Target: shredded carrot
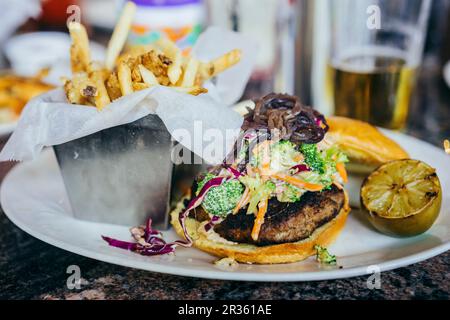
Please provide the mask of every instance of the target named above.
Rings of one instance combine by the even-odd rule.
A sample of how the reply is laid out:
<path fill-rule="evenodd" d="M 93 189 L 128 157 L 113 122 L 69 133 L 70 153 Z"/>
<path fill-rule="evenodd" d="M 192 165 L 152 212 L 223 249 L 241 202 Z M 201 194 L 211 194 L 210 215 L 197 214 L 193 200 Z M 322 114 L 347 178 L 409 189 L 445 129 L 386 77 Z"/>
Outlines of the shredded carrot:
<path fill-rule="evenodd" d="M 268 203 L 268 198 L 261 200 L 258 205 L 258 212 L 254 222 L 254 225 L 251 234 L 252 239 L 255 241 L 258 239 L 262 224 L 264 223 L 264 218 L 267 211 Z"/>
<path fill-rule="evenodd" d="M 246 204 L 247 200 L 245 200 L 249 198 L 249 188 L 246 188 L 241 198 L 235 207 L 232 213 L 234 214 L 238 213 L 239 210 Z"/>
<path fill-rule="evenodd" d="M 336 168 L 338 172 L 342 179 L 343 179 L 344 183 L 346 183 L 348 182 L 348 178 L 347 171 L 346 171 L 344 163 L 340 163 L 342 162 L 336 164 Z"/>
<path fill-rule="evenodd" d="M 340 190 L 344 190 L 343 186 L 339 183 L 337 181 L 333 181 L 333 184 L 337 186 L 336 187 Z"/>
<path fill-rule="evenodd" d="M 311 191 L 320 191 L 324 188 L 322 185 L 309 183 L 301 180 L 297 178 L 293 177 L 283 174 L 274 174 L 273 177 L 279 180 L 285 181 L 286 182 L 294 186 Z"/>

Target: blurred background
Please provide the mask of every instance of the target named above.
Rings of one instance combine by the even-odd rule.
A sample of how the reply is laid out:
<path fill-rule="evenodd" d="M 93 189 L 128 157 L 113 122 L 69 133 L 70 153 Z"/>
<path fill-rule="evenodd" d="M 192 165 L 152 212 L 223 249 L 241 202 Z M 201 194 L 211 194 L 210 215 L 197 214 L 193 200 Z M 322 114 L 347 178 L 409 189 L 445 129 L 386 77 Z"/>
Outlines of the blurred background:
<path fill-rule="evenodd" d="M 327 115 L 336 114 L 360 119 L 386 128 L 405 131 L 437 145 L 450 136 L 450 14 L 450 0 L 200 0 L 134 0 L 137 6 L 137 13 L 129 40 L 129 45 L 150 43 L 162 36 L 170 37 L 184 50 L 189 51 L 202 31 L 209 26 L 215 25 L 249 35 L 259 42 L 259 54 L 256 58 L 256 67 L 242 99 L 250 99 L 275 91 L 298 95 L 305 104 L 311 105 Z M 61 84 L 61 77 L 70 75 L 68 48 L 70 44 L 66 24 L 69 19 L 79 16 L 88 29 L 94 59 L 101 59 L 124 0 L 0 0 L 0 135 L 7 135 L 25 103 L 31 96 Z M 29 89 L 30 82 L 39 84 Z"/>

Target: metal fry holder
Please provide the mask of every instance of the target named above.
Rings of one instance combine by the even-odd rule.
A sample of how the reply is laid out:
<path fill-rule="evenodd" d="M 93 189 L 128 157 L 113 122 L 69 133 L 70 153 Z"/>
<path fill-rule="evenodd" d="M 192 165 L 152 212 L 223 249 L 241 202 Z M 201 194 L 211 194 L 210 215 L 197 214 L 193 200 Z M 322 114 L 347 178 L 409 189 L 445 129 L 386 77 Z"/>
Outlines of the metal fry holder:
<path fill-rule="evenodd" d="M 165 126 L 158 116 L 151 114 L 134 122 L 106 129 L 101 131 L 54 147 L 55 152 L 75 219 L 131 226 L 143 224 L 149 216 L 158 229 L 168 229 L 169 213 L 172 203 L 179 200 L 183 192 L 195 176 L 205 166 L 189 164 L 174 165 L 171 159 L 171 153 L 175 144 Z M 182 152 L 190 152 L 192 160 L 195 156 L 186 148 Z"/>

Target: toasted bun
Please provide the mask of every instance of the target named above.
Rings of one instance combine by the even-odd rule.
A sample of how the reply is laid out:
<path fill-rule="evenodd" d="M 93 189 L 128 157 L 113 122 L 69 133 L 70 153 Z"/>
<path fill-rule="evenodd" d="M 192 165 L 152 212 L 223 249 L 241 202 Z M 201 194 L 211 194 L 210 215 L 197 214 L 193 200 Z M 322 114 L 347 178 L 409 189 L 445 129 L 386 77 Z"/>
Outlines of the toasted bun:
<path fill-rule="evenodd" d="M 267 264 L 276 264 L 297 262 L 303 260 L 316 253 L 315 245 L 327 246 L 334 241 L 344 227 L 350 208 L 348 204 L 348 197 L 345 192 L 345 202 L 339 214 L 332 220 L 314 231 L 314 232 L 308 239 L 293 243 L 288 243 L 259 247 L 251 244 L 235 243 L 231 243 L 222 238 L 223 241 L 215 241 L 207 238 L 205 234 L 198 231 L 202 224 L 193 218 L 187 218 L 186 223 L 187 229 L 189 234 L 193 240 L 194 247 L 221 258 L 229 257 L 238 262 L 244 263 Z M 171 213 L 171 223 L 178 235 L 184 238 L 184 234 L 178 219 L 179 212 L 185 208 L 181 201 Z"/>
<path fill-rule="evenodd" d="M 368 123 L 343 117 L 328 117 L 327 122 L 330 128 L 327 134 L 327 139 L 332 143 L 337 144 L 342 151 L 349 157 L 350 163 L 348 166 L 349 171 L 358 172 L 365 172 L 368 170 L 372 170 L 386 162 L 394 160 L 409 158 L 408 153 L 404 150 L 395 142 L 384 135 L 376 128 Z"/>

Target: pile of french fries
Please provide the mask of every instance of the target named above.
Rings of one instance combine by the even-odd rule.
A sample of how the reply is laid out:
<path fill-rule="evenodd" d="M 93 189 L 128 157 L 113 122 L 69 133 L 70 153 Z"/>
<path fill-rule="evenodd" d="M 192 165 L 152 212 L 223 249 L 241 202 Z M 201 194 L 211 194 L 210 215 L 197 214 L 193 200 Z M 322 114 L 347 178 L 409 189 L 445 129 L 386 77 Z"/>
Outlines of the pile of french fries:
<path fill-rule="evenodd" d="M 134 3 L 128 2 L 125 6 L 111 37 L 108 46 L 104 63 L 91 61 L 89 46 L 89 41 L 86 30 L 80 23 L 73 22 L 68 25 L 72 41 L 70 53 L 71 59 L 72 79 L 64 79 L 64 87 L 68 101 L 73 104 L 90 105 L 101 109 L 113 101 L 121 97 L 137 91 L 159 85 L 168 86 L 178 91 L 195 95 L 206 93 L 207 89 L 202 86 L 204 82 L 234 65 L 240 61 L 241 55 L 240 50 L 235 49 L 209 62 L 202 62 L 191 56 L 184 56 L 181 50 L 171 40 L 163 38 L 151 45 L 132 47 L 122 53 L 136 10 Z"/>
<path fill-rule="evenodd" d="M 47 84 L 42 80 L 48 75 L 49 69 L 43 69 L 35 77 L 27 77 L 21 76 L 11 73 L 0 74 L 0 123 L 3 123 L 12 121 L 16 121 L 27 102 L 36 96 L 55 88 L 51 85 Z"/>

